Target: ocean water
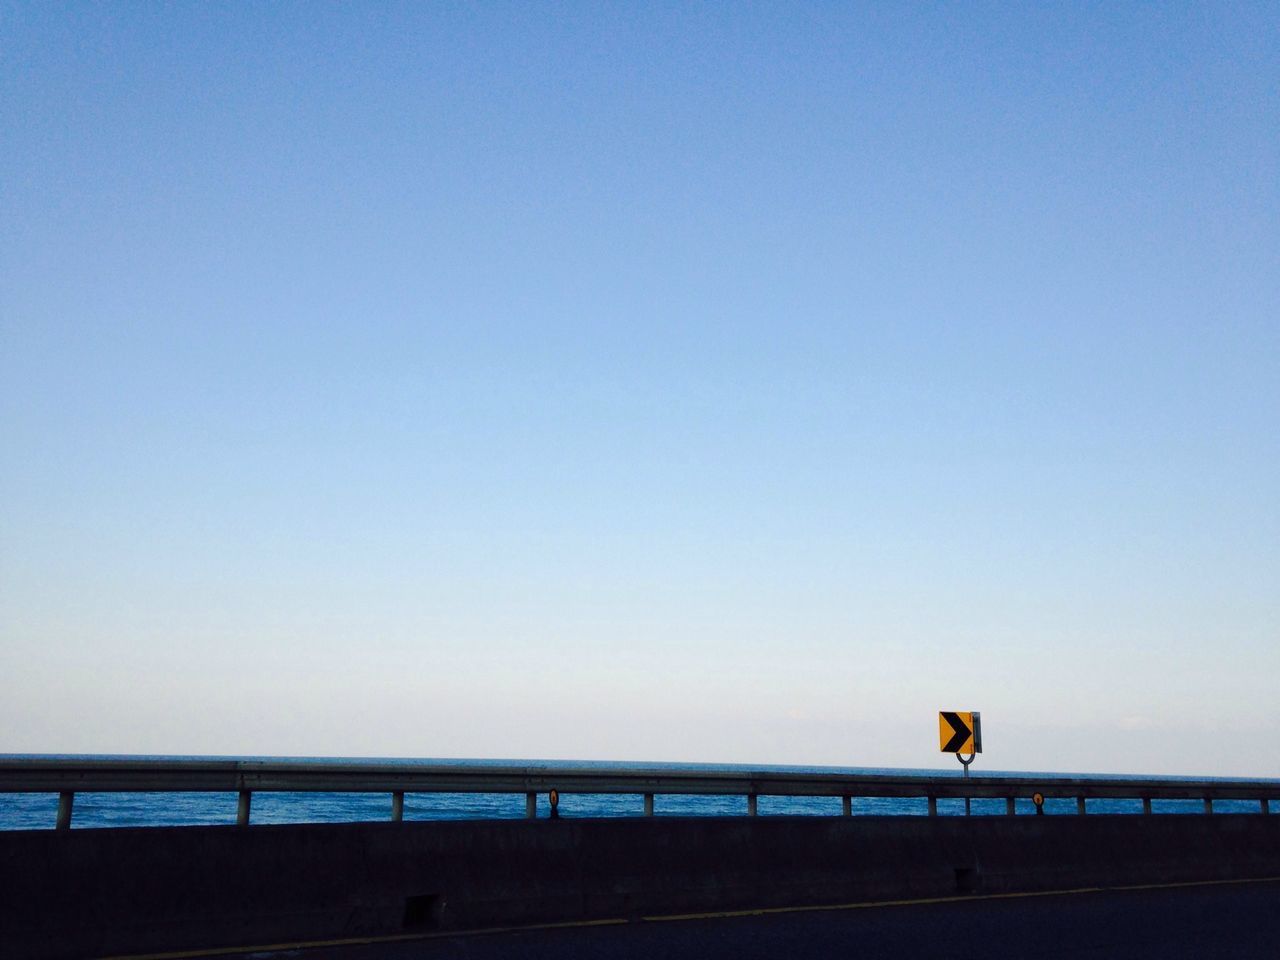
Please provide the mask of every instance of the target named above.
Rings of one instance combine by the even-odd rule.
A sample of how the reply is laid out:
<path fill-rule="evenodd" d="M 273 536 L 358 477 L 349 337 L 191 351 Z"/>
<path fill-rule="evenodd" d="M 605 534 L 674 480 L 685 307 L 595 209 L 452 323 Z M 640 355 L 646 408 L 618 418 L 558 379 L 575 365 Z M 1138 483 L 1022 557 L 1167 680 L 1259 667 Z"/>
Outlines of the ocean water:
<path fill-rule="evenodd" d="M 234 824 L 238 797 L 233 793 L 76 793 L 71 828 Z M 300 793 L 254 793 L 250 821 L 256 824 L 377 821 L 390 819 L 390 794 Z M 516 819 L 525 817 L 524 794 L 405 794 L 405 820 Z M 947 771 L 870 768 L 538 761 L 379 760 L 398 763 L 459 763 L 476 766 L 565 767 L 607 770 L 644 768 L 657 772 L 691 770 L 947 775 Z M 58 799 L 56 794 L 0 794 L 0 830 L 51 829 L 55 824 Z M 560 793 L 559 813 L 563 817 L 638 817 L 644 815 L 641 795 Z M 656 816 L 745 816 L 748 802 L 744 796 L 655 795 Z M 842 804 L 839 798 L 760 796 L 757 809 L 760 816 L 839 816 Z M 853 798 L 853 815 L 927 816 L 927 801 L 922 798 Z M 1141 800 L 1088 800 L 1089 814 L 1142 814 Z M 1153 813 L 1201 813 L 1204 805 L 1198 800 L 1154 800 Z M 1214 814 L 1258 813 L 1261 805 L 1255 801 L 1214 801 Z M 1005 800 L 971 800 L 971 816 L 1005 816 Z M 1093 779 L 1126 779 L 1096 775 L 981 771 L 981 776 L 1027 776 L 1048 781 L 1073 776 L 1088 776 Z M 1047 799 L 1045 815 L 1077 815 L 1075 799 Z M 300 758 L 234 757 L 130 757 L 157 760 L 196 759 L 275 761 Z M 964 800 L 939 799 L 938 815 L 964 815 Z M 1035 815 L 1031 800 L 1019 800 L 1015 807 L 1017 815 Z M 307 758 L 306 762 L 351 763 L 369 762 L 352 758 Z M 538 816 L 550 814 L 547 796 L 538 796 Z M 1229 783 L 1234 778 L 1194 778 Z M 97 756 L 77 759 L 125 759 Z M 1280 813 L 1280 803 L 1272 803 L 1273 812 Z"/>

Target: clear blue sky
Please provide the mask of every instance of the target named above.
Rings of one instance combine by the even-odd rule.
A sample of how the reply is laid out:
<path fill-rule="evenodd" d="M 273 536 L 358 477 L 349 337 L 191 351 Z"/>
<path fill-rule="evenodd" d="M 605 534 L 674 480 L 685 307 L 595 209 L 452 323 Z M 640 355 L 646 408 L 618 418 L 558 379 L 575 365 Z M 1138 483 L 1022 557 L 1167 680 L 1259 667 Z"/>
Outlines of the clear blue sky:
<path fill-rule="evenodd" d="M 0 15 L 0 750 L 593 758 L 954 767 L 937 749 L 937 709 L 981 709 L 989 768 L 1280 775 L 1280 9 L 1274 4 L 12 4 Z"/>

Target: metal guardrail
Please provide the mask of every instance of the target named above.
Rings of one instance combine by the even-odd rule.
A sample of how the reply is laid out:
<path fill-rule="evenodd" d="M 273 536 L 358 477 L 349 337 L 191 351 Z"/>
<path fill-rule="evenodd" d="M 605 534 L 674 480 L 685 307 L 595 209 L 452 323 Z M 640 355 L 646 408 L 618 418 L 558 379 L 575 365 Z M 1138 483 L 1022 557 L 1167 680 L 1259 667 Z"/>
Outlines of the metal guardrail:
<path fill-rule="evenodd" d="M 1017 798 L 1076 798 L 1078 814 L 1086 813 L 1086 799 L 1141 799 L 1144 813 L 1151 813 L 1152 800 L 1201 800 L 1205 814 L 1212 813 L 1214 800 L 1258 801 L 1262 813 L 1269 813 L 1271 800 L 1280 800 L 1280 781 L 1234 781 L 999 776 L 967 778 L 910 774 L 866 774 L 772 770 L 752 771 L 715 769 L 607 769 L 567 766 L 477 766 L 468 764 L 356 762 L 330 763 L 289 761 L 0 759 L 0 793 L 58 793 L 57 829 L 69 829 L 76 792 L 233 792 L 239 795 L 237 824 L 248 825 L 253 792 L 385 793 L 391 796 L 391 820 L 402 820 L 405 793 L 526 794 L 526 817 L 535 817 L 538 794 L 618 794 L 643 795 L 645 815 L 654 815 L 654 795 L 745 795 L 749 816 L 756 815 L 759 796 L 841 797 L 843 816 L 852 815 L 852 798 L 927 798 L 929 815 L 937 815 L 938 799 L 1005 799 L 1007 815 L 1013 815 Z"/>

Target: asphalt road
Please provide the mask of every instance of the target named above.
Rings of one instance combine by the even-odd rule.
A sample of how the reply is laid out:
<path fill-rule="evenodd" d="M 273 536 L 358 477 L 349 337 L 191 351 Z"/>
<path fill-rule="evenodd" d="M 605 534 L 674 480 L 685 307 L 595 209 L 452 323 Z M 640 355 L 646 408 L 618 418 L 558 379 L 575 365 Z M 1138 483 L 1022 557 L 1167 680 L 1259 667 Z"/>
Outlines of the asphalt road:
<path fill-rule="evenodd" d="M 788 960 L 810 958 L 920 958 L 946 960 L 1101 958 L 1120 960 L 1280 959 L 1280 880 L 1245 883 L 958 900 L 751 915 L 664 920 L 453 936 L 396 942 L 256 953 L 257 960 L 442 960 L 447 957 L 474 960 L 609 958 L 613 960 L 670 960 L 725 957 Z"/>

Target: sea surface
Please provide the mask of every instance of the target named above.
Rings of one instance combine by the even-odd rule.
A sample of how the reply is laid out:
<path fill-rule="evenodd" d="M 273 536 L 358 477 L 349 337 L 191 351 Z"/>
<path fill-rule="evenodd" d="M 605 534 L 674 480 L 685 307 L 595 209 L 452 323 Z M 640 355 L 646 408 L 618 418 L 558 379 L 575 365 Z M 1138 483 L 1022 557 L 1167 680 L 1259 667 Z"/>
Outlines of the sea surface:
<path fill-rule="evenodd" d="M 76 793 L 71 828 L 234 824 L 238 797 L 233 793 Z M 283 762 L 448 764 L 484 767 L 569 767 L 604 771 L 641 768 L 659 773 L 704 770 L 751 772 L 834 773 L 946 776 L 949 772 L 924 769 L 570 761 L 315 758 L 59 755 L 63 759 L 198 760 L 232 760 Z M 251 803 L 252 824 L 373 821 L 390 819 L 389 794 L 299 793 L 255 792 Z M 525 816 L 524 794 L 405 794 L 405 820 L 517 819 Z M 57 794 L 0 794 L 0 830 L 51 829 L 56 821 Z M 561 817 L 642 817 L 642 795 L 561 794 L 559 808 Z M 747 803 L 745 796 L 656 795 L 656 816 L 711 816 L 746 815 Z M 835 816 L 841 813 L 840 798 L 760 796 L 757 814 L 764 816 Z M 853 798 L 853 815 L 927 816 L 927 801 L 922 798 Z M 1131 776 L 975 770 L 973 775 L 1041 778 L 1046 781 L 1063 778 L 1126 779 Z M 1142 813 L 1141 800 L 1088 800 L 1088 813 Z M 1204 808 L 1200 800 L 1154 800 L 1152 813 L 1200 813 Z M 1256 801 L 1214 801 L 1214 813 L 1259 813 L 1260 805 Z M 1005 800 L 971 800 L 971 815 L 1005 815 Z M 1046 799 L 1046 815 L 1076 815 L 1075 799 Z M 939 799 L 938 815 L 964 815 L 964 800 Z M 1206 778 L 1150 777 L 1175 782 L 1185 779 L 1230 783 L 1240 778 Z M 1030 799 L 1016 801 L 1017 814 L 1035 814 Z M 538 797 L 538 816 L 549 815 L 547 796 Z M 49 755 L 0 755 L 0 759 L 55 758 Z M 1273 813 L 1280 813 L 1280 804 L 1273 804 Z"/>

